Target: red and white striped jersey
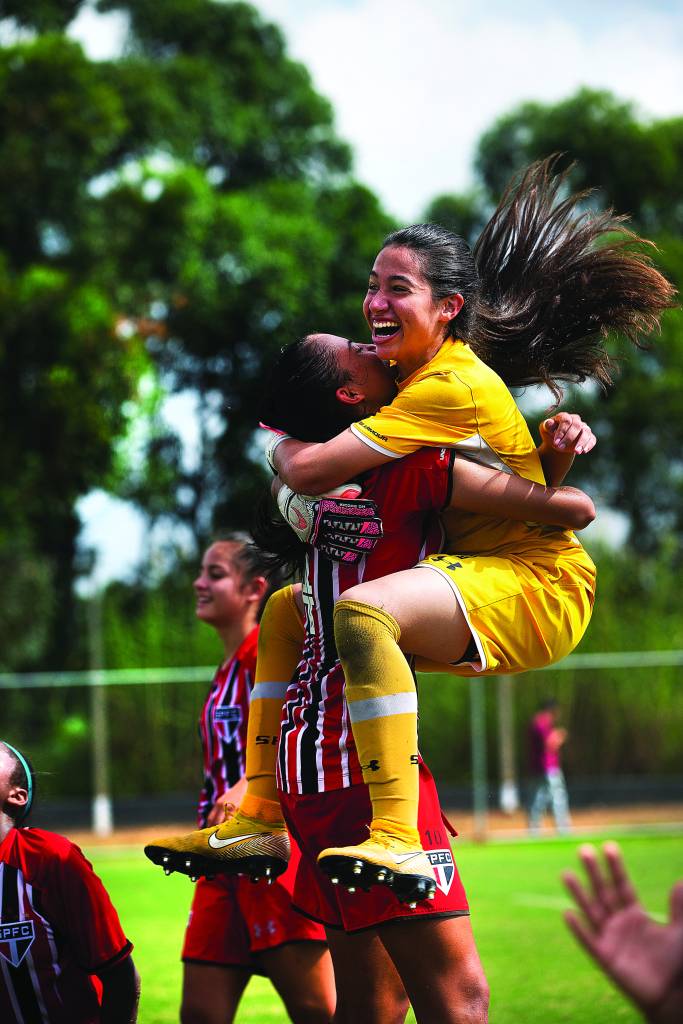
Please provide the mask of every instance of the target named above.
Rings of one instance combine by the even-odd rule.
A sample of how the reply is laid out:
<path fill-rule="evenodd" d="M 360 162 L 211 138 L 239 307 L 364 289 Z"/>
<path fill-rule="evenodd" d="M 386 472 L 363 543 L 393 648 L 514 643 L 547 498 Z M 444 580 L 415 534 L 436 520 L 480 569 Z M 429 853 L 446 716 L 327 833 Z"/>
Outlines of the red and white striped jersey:
<path fill-rule="evenodd" d="M 344 693 L 344 679 L 334 642 L 333 625 L 333 605 L 342 592 L 362 581 L 374 579 L 414 566 L 421 558 L 440 550 L 444 536 L 437 514 L 450 500 L 452 449 L 423 448 L 409 456 L 377 468 L 363 478 L 363 495 L 376 501 L 383 523 L 383 536 L 373 552 L 354 565 L 333 562 L 312 548 L 308 548 L 302 589 L 306 615 L 303 657 L 287 692 L 282 716 L 277 770 L 278 786 L 285 792 L 308 794 L 338 789 L 362 783 L 362 775 L 355 749 Z"/>
<path fill-rule="evenodd" d="M 123 933 L 117 914 L 103 885 L 78 847 L 62 836 L 34 828 L 12 828 L 0 846 L 0 1021 L 9 1024 L 97 1024 L 100 1020 L 100 984 L 93 974 L 120 961 L 130 954 L 132 946 Z"/>
<path fill-rule="evenodd" d="M 198 805 L 198 821 L 200 829 L 206 826 L 208 816 L 217 799 L 244 775 L 246 740 L 251 690 L 254 682 L 258 632 L 258 625 L 247 636 L 230 660 L 218 668 L 200 716 L 199 729 L 202 746 L 204 782 Z"/>

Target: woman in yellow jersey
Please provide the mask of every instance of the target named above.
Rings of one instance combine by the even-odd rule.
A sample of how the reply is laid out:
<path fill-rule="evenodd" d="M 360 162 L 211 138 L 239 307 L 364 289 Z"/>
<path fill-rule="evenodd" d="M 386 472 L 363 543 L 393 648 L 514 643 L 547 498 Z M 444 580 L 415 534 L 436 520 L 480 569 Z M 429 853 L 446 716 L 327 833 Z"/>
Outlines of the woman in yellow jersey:
<path fill-rule="evenodd" d="M 537 382 L 549 384 L 558 394 L 557 380 L 610 382 L 610 360 L 602 344 L 608 331 L 618 331 L 634 342 L 657 327 L 660 313 L 672 303 L 673 291 L 611 211 L 593 216 L 578 210 L 582 195 L 556 201 L 563 176 L 552 176 L 552 160 L 529 168 L 519 184 L 507 192 L 472 252 L 463 240 L 437 225 L 416 225 L 389 235 L 372 268 L 363 309 L 379 356 L 396 364 L 399 393 L 390 405 L 321 445 L 280 438 L 270 453 L 281 479 L 295 491 L 318 495 L 366 470 L 427 445 L 449 445 L 479 461 L 538 482 L 544 480 L 544 466 L 508 387 Z M 372 798 L 373 818 L 369 840 L 358 846 L 332 849 L 319 855 L 322 867 L 344 882 L 360 878 L 367 884 L 409 872 L 427 880 L 433 873 L 417 839 L 417 705 L 413 677 L 403 652 L 418 656 L 418 669 L 438 661 L 460 674 L 517 672 L 550 664 L 570 652 L 582 637 L 591 615 L 596 570 L 571 532 L 461 512 L 446 518 L 447 554 L 429 557 L 415 568 L 357 586 L 340 595 L 335 614 L 335 639 L 346 677 L 346 692 L 354 736 Z M 571 463 L 573 438 L 557 432 L 551 446 Z"/>

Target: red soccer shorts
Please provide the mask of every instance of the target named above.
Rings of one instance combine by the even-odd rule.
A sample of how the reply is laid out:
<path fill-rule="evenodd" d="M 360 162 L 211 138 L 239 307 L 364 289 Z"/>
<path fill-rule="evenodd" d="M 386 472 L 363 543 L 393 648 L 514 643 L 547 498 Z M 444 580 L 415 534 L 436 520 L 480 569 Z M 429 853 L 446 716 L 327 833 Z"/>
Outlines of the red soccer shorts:
<path fill-rule="evenodd" d="M 287 871 L 269 886 L 264 880 L 254 884 L 246 877 L 217 876 L 211 881 L 201 877 L 196 885 L 181 956 L 184 962 L 204 963 L 214 965 L 244 967 L 253 971 L 259 969 L 252 955 L 290 942 L 311 941 L 326 941 L 323 926 L 299 914 L 292 906 L 292 893 L 300 855 L 293 843 L 292 854 Z"/>
<path fill-rule="evenodd" d="M 421 762 L 418 825 L 424 848 L 433 864 L 437 878 L 435 900 L 421 902 L 412 910 L 400 903 L 392 892 L 384 886 L 373 886 L 369 893 L 348 893 L 345 887 L 332 885 L 317 863 L 317 855 L 326 847 L 361 843 L 368 836 L 371 808 L 367 787 L 363 784 L 313 795 L 280 794 L 285 820 L 301 851 L 301 859 L 296 877 L 292 900 L 295 907 L 315 921 L 351 932 L 373 927 L 386 921 L 402 919 L 467 915 L 469 911 L 466 895 L 454 861 L 433 778 L 426 765 Z"/>

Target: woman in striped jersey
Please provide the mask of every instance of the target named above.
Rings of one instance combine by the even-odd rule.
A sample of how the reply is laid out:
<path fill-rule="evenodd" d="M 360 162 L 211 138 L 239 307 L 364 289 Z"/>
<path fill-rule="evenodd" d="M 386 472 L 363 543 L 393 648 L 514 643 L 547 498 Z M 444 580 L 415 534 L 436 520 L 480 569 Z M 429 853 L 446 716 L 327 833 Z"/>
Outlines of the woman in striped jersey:
<path fill-rule="evenodd" d="M 560 492 L 520 482 L 453 458 L 453 451 L 431 448 L 369 474 L 362 483 L 379 506 L 384 522 L 385 537 L 361 564 L 335 563 L 307 548 L 303 588 L 281 590 L 268 601 L 259 645 L 258 674 L 248 740 L 250 795 L 235 818 L 246 838 L 227 849 L 243 858 L 263 834 L 243 817 L 251 799 L 278 796 L 274 787 L 276 725 L 286 692 L 278 760 L 279 797 L 302 852 L 294 894 L 295 905 L 326 926 L 337 978 L 339 1020 L 391 1024 L 405 1020 L 408 993 L 420 1021 L 484 1021 L 488 992 L 470 928 L 467 902 L 452 855 L 434 784 L 426 766 L 420 763 L 420 835 L 438 881 L 433 899 L 402 903 L 385 887 L 375 887 L 369 897 L 332 884 L 316 865 L 319 850 L 349 832 L 360 840 L 366 833 L 371 814 L 367 790 L 351 732 L 342 673 L 333 641 L 333 606 L 341 589 L 408 566 L 440 545 L 443 533 L 436 513 L 445 505 L 482 501 L 481 488 L 501 484 L 511 514 L 539 516 L 577 526 L 591 518 L 593 504 L 579 491 Z M 374 409 L 390 399 L 395 389 L 393 375 L 369 348 L 328 336 L 311 336 L 288 348 L 275 369 L 264 416 L 277 426 L 293 431 L 309 428 L 312 437 L 335 433 L 359 411 Z M 284 562 L 305 552 L 282 520 L 274 541 L 270 525 L 263 537 Z M 277 647 L 301 652 L 302 635 L 296 612 L 305 614 L 304 656 L 288 688 L 289 670 L 276 655 Z M 161 841 L 160 849 L 184 856 L 191 850 L 191 845 Z M 366 967 L 366 982 L 361 988 L 356 982 L 359 961 Z"/>
<path fill-rule="evenodd" d="M 253 973 L 267 975 L 285 1004 L 291 1020 L 300 1024 L 328 1024 L 334 1013 L 334 981 L 323 928 L 293 910 L 291 896 L 299 853 L 293 846 L 294 857 L 287 871 L 271 884 L 261 881 L 256 887 L 245 877 L 198 878 L 182 950 L 184 968 L 181 1020 L 184 1024 L 228 1023 L 234 1019 L 242 993 Z M 200 828 L 219 823 L 239 803 L 245 787 L 244 760 L 251 691 L 255 679 L 258 624 L 261 609 L 269 591 L 267 559 L 245 534 L 233 533 L 213 542 L 203 555 L 200 571 L 194 583 L 197 617 L 218 632 L 225 655 L 216 672 L 201 713 L 199 727 L 202 744 L 204 782 L 199 799 L 198 820 Z"/>

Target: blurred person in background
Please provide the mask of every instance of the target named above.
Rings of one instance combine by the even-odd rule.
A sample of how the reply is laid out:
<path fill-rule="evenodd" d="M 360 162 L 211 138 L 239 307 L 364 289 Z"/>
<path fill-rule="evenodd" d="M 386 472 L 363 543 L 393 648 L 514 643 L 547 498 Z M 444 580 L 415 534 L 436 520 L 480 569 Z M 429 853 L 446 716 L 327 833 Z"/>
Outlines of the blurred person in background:
<path fill-rule="evenodd" d="M 78 847 L 62 836 L 24 825 L 34 796 L 34 774 L 27 758 L 7 742 L 0 741 L 0 1020 L 6 1024 L 135 1024 L 141 984 L 131 957 L 132 945 L 124 934 L 116 912 L 105 889 Z"/>
<path fill-rule="evenodd" d="M 679 1024 L 683 1019 L 683 880 L 677 882 L 670 892 L 670 915 L 668 923 L 660 924 L 651 917 L 639 902 L 635 889 L 627 873 L 620 850 L 616 843 L 604 843 L 603 850 L 607 871 L 601 869 L 596 849 L 590 845 L 580 847 L 579 856 L 588 876 L 589 888 L 584 887 L 574 873 L 566 872 L 561 876 L 581 915 L 572 910 L 565 912 L 565 920 L 576 938 L 602 970 L 636 1006 L 650 1024 Z"/>
<path fill-rule="evenodd" d="M 529 804 L 529 831 L 533 834 L 539 834 L 542 819 L 548 808 L 551 808 L 558 834 L 566 834 L 570 831 L 571 823 L 566 785 L 560 762 L 561 750 L 567 739 L 567 730 L 558 725 L 559 704 L 555 698 L 544 701 L 529 723 L 528 734 L 530 771 L 532 778 L 532 785 Z"/>
<path fill-rule="evenodd" d="M 242 993 L 253 973 L 267 976 L 284 1002 L 291 1020 L 300 1024 L 325 1024 L 333 1018 L 335 1003 L 334 978 L 323 927 L 295 912 L 290 901 L 299 853 L 293 845 L 293 856 L 285 875 L 253 884 L 247 877 L 201 877 L 196 885 L 182 951 L 184 968 L 181 1014 L 182 1024 L 228 1024 L 234 1019 Z M 246 786 L 244 758 L 251 691 L 255 678 L 260 613 L 270 591 L 265 557 L 245 534 L 234 533 L 212 543 L 204 554 L 199 574 L 194 583 L 197 617 L 212 626 L 222 641 L 225 656 L 216 672 L 199 718 L 204 780 L 198 807 L 199 828 L 221 823 L 239 804 Z"/>

